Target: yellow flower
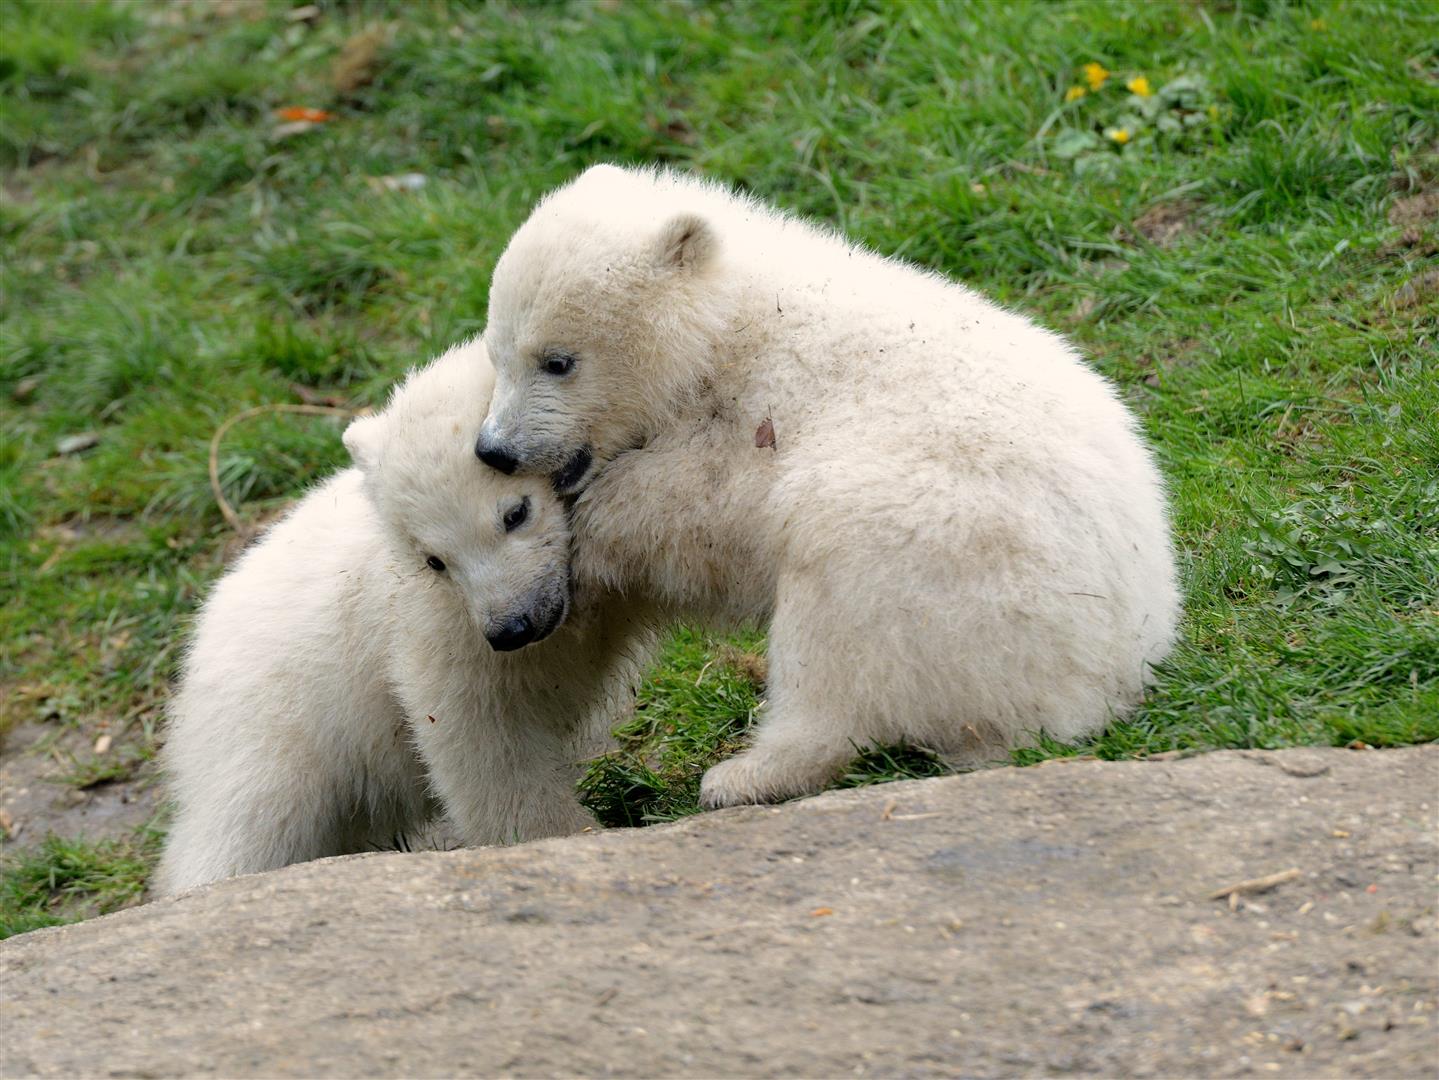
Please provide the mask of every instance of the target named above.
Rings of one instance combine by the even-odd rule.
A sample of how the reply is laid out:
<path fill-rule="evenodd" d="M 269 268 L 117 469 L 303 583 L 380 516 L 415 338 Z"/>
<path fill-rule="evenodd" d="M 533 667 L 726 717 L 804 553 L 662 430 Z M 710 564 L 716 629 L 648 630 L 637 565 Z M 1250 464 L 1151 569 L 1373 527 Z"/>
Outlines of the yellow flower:
<path fill-rule="evenodd" d="M 1064 99 L 1066 103 L 1074 101 L 1085 96 L 1087 92 L 1084 87 L 1076 85 L 1070 87 L 1066 92 Z"/>
<path fill-rule="evenodd" d="M 1327 24 L 1323 18 L 1317 18 L 1309 21 L 1309 27 L 1312 31 L 1321 32 L 1327 29 Z"/>
<path fill-rule="evenodd" d="M 1119 144 L 1123 145 L 1130 141 L 1131 137 L 1130 131 L 1126 128 L 1110 128 L 1105 131 L 1106 137 Z"/>
<path fill-rule="evenodd" d="M 1148 97 L 1152 95 L 1152 90 L 1149 82 L 1145 76 L 1139 76 L 1130 80 L 1126 83 L 1126 87 L 1134 94 L 1140 97 Z"/>
<path fill-rule="evenodd" d="M 1082 67 L 1084 77 L 1088 83 L 1090 91 L 1097 91 L 1104 85 L 1110 74 L 1102 65 L 1096 62 L 1089 62 Z"/>

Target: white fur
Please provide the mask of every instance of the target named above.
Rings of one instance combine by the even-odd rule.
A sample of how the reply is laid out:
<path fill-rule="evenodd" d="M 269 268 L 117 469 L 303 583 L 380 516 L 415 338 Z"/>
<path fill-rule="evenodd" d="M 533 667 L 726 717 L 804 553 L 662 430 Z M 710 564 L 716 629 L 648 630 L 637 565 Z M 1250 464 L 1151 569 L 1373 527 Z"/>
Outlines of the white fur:
<path fill-rule="evenodd" d="M 382 414 L 354 422 L 345 439 L 360 467 L 342 472 L 312 492 L 220 581 L 201 613 L 171 714 L 164 761 L 178 811 L 160 867 L 159 888 L 168 893 L 220 878 L 368 848 L 422 825 L 441 808 L 465 844 L 491 844 L 573 832 L 594 823 L 574 795 L 576 742 L 607 728 L 625 705 L 654 635 L 633 607 L 592 592 L 550 638 L 517 652 L 492 652 L 484 634 L 515 611 L 552 611 L 567 600 L 568 529 L 563 508 L 545 480 L 500 476 L 476 462 L 473 446 L 493 378 L 480 341 L 453 350 L 403 384 Z M 506 534 L 502 515 L 525 497 L 532 503 L 526 524 Z M 430 553 L 447 562 L 443 575 L 426 566 Z"/>
<path fill-rule="evenodd" d="M 769 700 L 749 750 L 706 774 L 701 796 L 710 807 L 812 792 L 832 778 L 858 746 L 907 738 L 959 760 L 988 760 L 1042 732 L 1065 741 L 1096 732 L 1139 701 L 1151 666 L 1170 649 L 1179 606 L 1162 482 L 1132 418 L 1109 385 L 1062 338 L 942 277 L 873 254 L 833 234 L 692 177 L 600 166 L 547 198 L 511 240 L 492 283 L 487 342 L 499 376 L 484 436 L 532 470 L 558 470 L 580 446 L 593 448 L 595 465 L 572 486 L 585 489 L 574 516 L 576 577 L 656 599 L 675 614 L 716 624 L 769 623 Z M 568 375 L 545 374 L 542 359 L 560 353 L 578 358 Z M 756 446 L 756 430 L 769 417 L 776 446 Z"/>

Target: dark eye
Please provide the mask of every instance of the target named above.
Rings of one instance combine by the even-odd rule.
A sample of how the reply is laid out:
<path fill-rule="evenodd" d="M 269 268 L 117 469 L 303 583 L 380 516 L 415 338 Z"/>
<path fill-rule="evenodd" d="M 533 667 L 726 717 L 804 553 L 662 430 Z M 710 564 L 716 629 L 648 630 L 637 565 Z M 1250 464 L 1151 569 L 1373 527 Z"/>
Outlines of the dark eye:
<path fill-rule="evenodd" d="M 565 376 L 571 372 L 576 362 L 575 356 L 562 353 L 552 353 L 542 358 L 541 367 L 546 373 L 555 376 Z"/>
<path fill-rule="evenodd" d="M 512 532 L 527 520 L 530 507 L 530 500 L 526 498 L 506 512 L 503 518 L 503 524 L 506 532 Z"/>
<path fill-rule="evenodd" d="M 429 568 L 438 573 L 443 573 L 446 569 L 446 565 L 444 561 L 438 557 L 433 555 L 426 556 L 426 563 Z"/>

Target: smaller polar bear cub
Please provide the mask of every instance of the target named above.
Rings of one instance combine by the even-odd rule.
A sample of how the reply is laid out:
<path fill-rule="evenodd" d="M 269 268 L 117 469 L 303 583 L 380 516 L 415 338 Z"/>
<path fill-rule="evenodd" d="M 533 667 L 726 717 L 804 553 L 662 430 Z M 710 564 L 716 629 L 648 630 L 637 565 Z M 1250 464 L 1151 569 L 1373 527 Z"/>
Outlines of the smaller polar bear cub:
<path fill-rule="evenodd" d="M 409 377 L 382 413 L 353 422 L 344 440 L 356 464 L 314 490 L 222 579 L 203 608 L 172 707 L 164 757 L 177 812 L 159 871 L 160 888 L 168 894 L 212 880 L 369 848 L 422 825 L 441 809 L 466 845 L 495 844 L 577 831 L 594 823 L 574 795 L 574 745 L 626 704 L 650 636 L 617 605 L 580 604 L 569 621 L 569 534 L 564 509 L 547 481 L 505 477 L 477 465 L 472 449 L 494 377 L 482 344 L 474 340 Z"/>

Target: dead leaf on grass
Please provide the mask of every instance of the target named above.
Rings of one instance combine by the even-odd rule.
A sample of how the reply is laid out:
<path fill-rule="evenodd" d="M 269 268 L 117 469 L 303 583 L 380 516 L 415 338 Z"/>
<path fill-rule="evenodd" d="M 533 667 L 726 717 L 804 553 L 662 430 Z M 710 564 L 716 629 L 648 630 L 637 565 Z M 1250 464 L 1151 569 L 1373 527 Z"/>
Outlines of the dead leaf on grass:
<path fill-rule="evenodd" d="M 365 30 L 351 37 L 344 45 L 332 68 L 331 81 L 336 91 L 343 95 L 348 95 L 373 81 L 378 66 L 379 52 L 387 37 L 385 28 L 376 26 Z"/>
<path fill-rule="evenodd" d="M 716 659 L 733 670 L 757 689 L 761 689 L 768 683 L 768 662 L 765 656 L 748 652 L 727 644 L 722 644 L 716 650 Z"/>
<path fill-rule="evenodd" d="M 300 123 L 317 124 L 331 121 L 336 119 L 336 115 L 325 110 L 303 106 L 290 106 L 277 109 L 273 112 L 277 119 L 290 123 Z"/>
<path fill-rule="evenodd" d="M 291 390 L 304 404 L 322 406 L 340 409 L 346 409 L 350 406 L 348 400 L 340 395 L 332 393 L 325 393 L 295 381 L 291 386 Z"/>
<path fill-rule="evenodd" d="M 692 146 L 698 142 L 698 134 L 682 114 L 676 114 L 667 120 L 652 114 L 646 117 L 647 126 L 655 133 L 669 138 L 683 145 Z"/>
<path fill-rule="evenodd" d="M 1152 206 L 1137 218 L 1133 224 L 1137 233 L 1155 246 L 1162 248 L 1170 246 L 1176 239 L 1192 230 L 1195 207 L 1192 203 L 1179 202 Z"/>
<path fill-rule="evenodd" d="M 1394 293 L 1391 303 L 1393 308 L 1399 310 L 1411 308 L 1429 302 L 1439 294 L 1439 269 L 1427 271 L 1413 278 Z"/>
<path fill-rule="evenodd" d="M 1085 294 L 1078 299 L 1071 310 L 1069 317 L 1071 321 L 1080 322 L 1090 317 L 1099 306 L 1099 299 L 1094 294 Z"/>
<path fill-rule="evenodd" d="M 1396 200 L 1389 209 L 1387 216 L 1389 224 L 1397 226 L 1421 225 L 1439 219 L 1439 188 L 1434 188 Z"/>

